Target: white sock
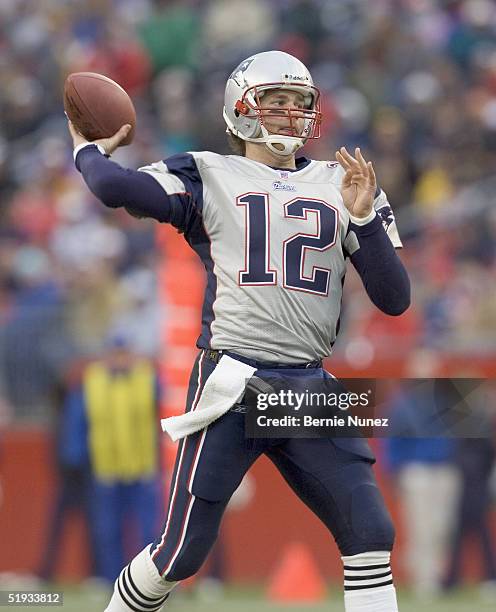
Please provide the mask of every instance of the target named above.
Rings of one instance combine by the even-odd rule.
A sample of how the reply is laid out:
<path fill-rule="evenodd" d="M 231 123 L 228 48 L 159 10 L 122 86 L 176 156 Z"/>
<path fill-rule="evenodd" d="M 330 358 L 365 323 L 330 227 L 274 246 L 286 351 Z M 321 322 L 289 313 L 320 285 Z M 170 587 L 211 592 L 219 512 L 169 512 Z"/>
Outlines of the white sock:
<path fill-rule="evenodd" d="M 150 556 L 151 544 L 138 554 L 122 571 L 114 585 L 114 592 L 105 612 L 155 612 L 161 609 L 170 592 L 178 582 L 166 582 L 160 575 Z"/>
<path fill-rule="evenodd" d="M 350 556 L 342 557 L 344 568 L 345 608 L 346 612 L 398 612 L 396 593 L 392 580 L 392 575 L 390 565 L 390 551 L 373 551 Z"/>

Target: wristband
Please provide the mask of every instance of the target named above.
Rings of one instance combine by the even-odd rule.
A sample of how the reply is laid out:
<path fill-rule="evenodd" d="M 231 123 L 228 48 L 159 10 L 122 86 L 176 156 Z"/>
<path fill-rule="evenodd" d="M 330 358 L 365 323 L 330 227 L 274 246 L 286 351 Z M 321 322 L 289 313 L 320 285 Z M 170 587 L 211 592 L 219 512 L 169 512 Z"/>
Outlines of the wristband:
<path fill-rule="evenodd" d="M 101 145 L 90 142 L 83 142 L 76 146 L 73 151 L 73 157 L 75 162 L 78 153 L 83 149 L 89 146 L 96 146 L 96 147 L 101 154 L 107 157 L 109 157 L 109 155 L 107 155 L 105 150 Z"/>
<path fill-rule="evenodd" d="M 373 207 L 371 211 L 366 217 L 360 218 L 356 217 L 350 214 L 349 213 L 350 219 L 350 221 L 356 225 L 361 226 L 365 225 L 371 222 L 376 216 L 376 211 Z"/>

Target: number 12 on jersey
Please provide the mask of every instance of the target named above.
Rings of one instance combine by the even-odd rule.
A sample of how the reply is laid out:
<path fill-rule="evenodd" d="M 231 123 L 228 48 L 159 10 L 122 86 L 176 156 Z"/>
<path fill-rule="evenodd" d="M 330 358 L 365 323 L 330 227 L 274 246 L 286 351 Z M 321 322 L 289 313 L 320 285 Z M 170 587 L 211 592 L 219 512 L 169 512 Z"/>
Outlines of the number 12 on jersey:
<path fill-rule="evenodd" d="M 304 271 L 305 256 L 308 251 L 324 251 L 330 249 L 336 242 L 338 226 L 338 211 L 323 200 L 303 198 L 297 198 L 284 204 L 284 218 L 308 220 L 309 213 L 315 213 L 317 221 L 317 229 L 314 234 L 296 233 L 283 242 L 282 270 L 284 288 L 327 296 L 328 293 L 330 269 L 316 266 L 312 267 L 311 276 L 305 276 Z M 269 195 L 264 193 L 248 193 L 237 197 L 236 205 L 245 207 L 245 268 L 239 272 L 239 285 L 244 286 L 277 285 L 277 270 L 270 269 L 270 218 Z"/>

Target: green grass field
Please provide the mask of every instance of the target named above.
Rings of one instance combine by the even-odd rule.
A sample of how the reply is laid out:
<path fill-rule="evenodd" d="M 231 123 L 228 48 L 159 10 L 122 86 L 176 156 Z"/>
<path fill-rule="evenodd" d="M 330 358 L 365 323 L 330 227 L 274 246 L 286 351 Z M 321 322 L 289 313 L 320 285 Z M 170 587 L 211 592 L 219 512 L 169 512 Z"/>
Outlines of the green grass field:
<path fill-rule="evenodd" d="M 343 612 L 344 608 L 341 594 L 338 588 L 334 586 L 327 601 L 314 605 L 295 604 L 289 605 L 284 605 L 267 602 L 257 589 L 229 588 L 223 598 L 212 601 L 206 601 L 195 596 L 178 593 L 172 598 L 165 609 L 171 612 L 287 612 L 291 610 L 301 612 Z M 400 612 L 495 612 L 496 597 L 491 600 L 481 597 L 478 591 L 473 589 L 466 589 L 455 594 L 431 601 L 419 601 L 414 599 L 407 593 L 400 593 Z M 52 588 L 64 591 L 64 604 L 60 607 L 40 607 L 36 606 L 35 610 L 51 612 L 58 609 L 62 612 L 102 612 L 108 600 L 108 595 L 101 590 L 93 590 L 86 588 L 68 588 L 59 585 Z"/>

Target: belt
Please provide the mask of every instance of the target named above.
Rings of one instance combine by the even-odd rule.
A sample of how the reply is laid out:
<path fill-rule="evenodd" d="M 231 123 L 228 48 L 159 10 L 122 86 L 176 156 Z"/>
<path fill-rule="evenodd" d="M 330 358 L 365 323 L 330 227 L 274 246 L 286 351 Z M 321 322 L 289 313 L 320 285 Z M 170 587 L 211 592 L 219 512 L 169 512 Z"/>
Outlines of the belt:
<path fill-rule="evenodd" d="M 245 357 L 228 350 L 218 350 L 206 349 L 206 357 L 217 364 L 223 354 L 230 356 L 232 358 L 258 369 L 301 369 L 322 368 L 322 359 L 304 363 L 292 364 L 286 364 L 274 362 L 268 362 L 260 361 Z"/>

